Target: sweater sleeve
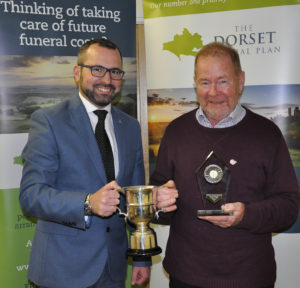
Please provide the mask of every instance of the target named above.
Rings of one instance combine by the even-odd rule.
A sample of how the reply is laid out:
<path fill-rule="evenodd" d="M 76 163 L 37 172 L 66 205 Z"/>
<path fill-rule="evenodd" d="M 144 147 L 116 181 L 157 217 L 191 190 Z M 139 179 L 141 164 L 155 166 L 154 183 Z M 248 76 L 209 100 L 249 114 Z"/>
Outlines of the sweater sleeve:
<path fill-rule="evenodd" d="M 274 143 L 275 148 L 266 168 L 266 183 L 262 191 L 265 196 L 264 200 L 257 202 L 245 203 L 245 213 L 243 219 L 235 228 L 247 229 L 253 233 L 263 233 L 278 232 L 289 228 L 296 220 L 298 216 L 300 199 L 299 187 L 294 168 L 285 142 L 283 136 L 280 136 L 278 143 Z"/>

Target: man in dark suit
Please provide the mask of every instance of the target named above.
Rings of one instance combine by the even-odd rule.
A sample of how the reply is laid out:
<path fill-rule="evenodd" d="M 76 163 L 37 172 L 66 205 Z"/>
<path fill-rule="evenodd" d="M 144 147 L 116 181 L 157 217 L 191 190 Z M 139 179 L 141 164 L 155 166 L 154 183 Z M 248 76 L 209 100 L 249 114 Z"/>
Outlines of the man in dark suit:
<path fill-rule="evenodd" d="M 22 155 L 25 161 L 20 192 L 20 203 L 25 214 L 38 218 L 31 254 L 28 276 L 31 281 L 42 287 L 68 288 L 85 287 L 118 288 L 124 287 L 127 263 L 126 255 L 127 239 L 125 221 L 116 211 L 118 205 L 124 209 L 124 200 L 117 191 L 121 186 L 140 185 L 145 182 L 140 126 L 136 120 L 110 104 L 120 90 L 123 77 L 121 53 L 115 44 L 105 39 L 96 39 L 88 42 L 81 47 L 78 54 L 78 63 L 74 68 L 74 77 L 80 94 L 53 107 L 39 110 L 32 114 L 29 138 Z M 141 284 L 149 278 L 151 259 L 133 259 L 132 284 Z M 105 110 L 104 125 L 110 147 L 102 155 L 99 148 L 94 134 L 97 130 L 98 120 L 95 110 Z M 161 188 L 176 195 L 177 191 L 171 184 Z M 112 159 L 105 162 L 112 164 L 108 169 L 103 160 L 109 153 Z M 168 200 L 165 204 L 167 210 L 177 208 L 169 205 L 176 201 Z M 160 209 L 165 205 L 161 202 Z"/>

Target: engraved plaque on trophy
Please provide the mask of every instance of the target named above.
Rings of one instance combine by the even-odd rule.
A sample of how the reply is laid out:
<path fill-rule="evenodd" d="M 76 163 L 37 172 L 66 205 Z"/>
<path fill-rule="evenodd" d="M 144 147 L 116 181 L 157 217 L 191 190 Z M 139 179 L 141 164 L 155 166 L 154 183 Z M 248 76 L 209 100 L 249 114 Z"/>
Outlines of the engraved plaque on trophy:
<path fill-rule="evenodd" d="M 212 151 L 208 155 L 205 160 L 200 167 L 196 170 L 196 174 L 198 185 L 199 190 L 201 194 L 203 203 L 203 209 L 197 211 L 197 216 L 207 216 L 232 215 L 232 212 L 226 212 L 222 210 L 221 206 L 226 203 L 226 198 L 230 181 L 230 169 L 226 166 L 225 162 L 221 159 Z"/>

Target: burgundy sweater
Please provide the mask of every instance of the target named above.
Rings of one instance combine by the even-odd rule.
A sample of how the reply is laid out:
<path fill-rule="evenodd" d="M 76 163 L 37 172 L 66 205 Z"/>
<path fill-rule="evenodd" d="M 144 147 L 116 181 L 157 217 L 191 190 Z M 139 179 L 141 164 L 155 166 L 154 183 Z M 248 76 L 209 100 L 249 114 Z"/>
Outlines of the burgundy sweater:
<path fill-rule="evenodd" d="M 273 122 L 248 110 L 243 120 L 233 127 L 216 129 L 202 127 L 195 118 L 196 109 L 170 122 L 162 140 L 155 170 L 151 176 L 151 184 L 160 185 L 172 178 L 175 182 L 180 195 L 177 201 L 178 209 L 175 213 L 167 213 L 163 217 L 171 217 L 170 232 L 163 264 L 167 272 L 176 279 L 191 285 L 212 288 L 258 288 L 273 284 L 276 279 L 276 265 L 271 241 L 272 233 L 286 228 L 294 222 L 298 216 L 299 198 L 299 187 L 287 147 L 281 132 Z M 228 191 L 227 202 L 242 202 L 246 205 L 244 218 L 237 226 L 225 229 L 196 218 L 197 209 L 204 209 L 200 192 L 197 183 L 195 172 L 212 150 L 224 161 L 231 171 L 231 180 Z"/>

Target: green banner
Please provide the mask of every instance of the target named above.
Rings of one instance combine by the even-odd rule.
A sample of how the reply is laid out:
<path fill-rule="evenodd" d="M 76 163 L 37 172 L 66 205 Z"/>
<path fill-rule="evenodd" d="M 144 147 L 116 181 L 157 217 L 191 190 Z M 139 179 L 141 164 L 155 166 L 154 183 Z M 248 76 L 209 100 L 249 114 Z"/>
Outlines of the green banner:
<path fill-rule="evenodd" d="M 18 198 L 19 194 L 19 189 L 6 189 L 4 190 L 0 190 L 0 201 L 1 205 L 0 214 L 0 218 L 2 222 L 1 228 L 0 265 L 1 269 L 0 274 L 1 283 L 6 287 L 5 283 L 9 283 L 9 287 L 31 287 L 27 280 L 28 261 L 32 244 L 33 233 L 35 226 L 35 220 L 33 219 L 26 218 L 23 214 L 20 207 Z"/>
<path fill-rule="evenodd" d="M 225 11 L 258 8 L 269 7 L 274 6 L 293 5 L 300 4 L 300 0 L 253 0 L 249 1 L 233 0 L 143 0 L 144 17 L 145 19 L 161 17 L 172 16 L 195 14 L 204 13 Z"/>

